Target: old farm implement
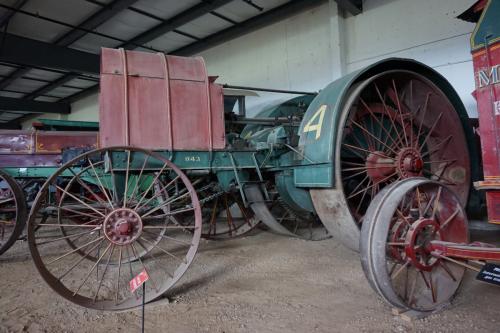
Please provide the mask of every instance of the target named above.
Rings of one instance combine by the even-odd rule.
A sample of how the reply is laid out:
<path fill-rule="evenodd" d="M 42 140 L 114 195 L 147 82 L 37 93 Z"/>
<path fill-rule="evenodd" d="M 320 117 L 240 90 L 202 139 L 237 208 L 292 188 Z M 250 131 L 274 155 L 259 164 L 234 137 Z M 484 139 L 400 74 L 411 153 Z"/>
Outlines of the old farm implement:
<path fill-rule="evenodd" d="M 372 286 L 395 306 L 429 312 L 443 304 L 453 295 L 467 266 L 477 270 L 484 259 L 498 259 L 498 250 L 481 243 L 469 244 L 465 209 L 476 213 L 480 197 L 470 184 L 480 178 L 480 163 L 474 134 L 464 106 L 450 84 L 438 72 L 413 60 L 392 58 L 381 61 L 332 82 L 317 94 L 303 94 L 280 105 L 261 111 L 253 119 L 234 111 L 229 98 L 224 99 L 224 87 L 207 74 L 203 59 L 103 48 L 101 62 L 100 125 L 98 150 L 82 149 L 84 144 L 65 145 L 52 165 L 38 164 L 43 154 L 32 154 L 26 165 L 15 159 L 2 164 L 2 222 L 24 221 L 26 201 L 31 205 L 28 227 L 28 242 L 34 262 L 43 279 L 62 297 L 86 307 L 108 310 L 126 309 L 141 304 L 141 297 L 128 292 L 128 280 L 145 270 L 151 278 L 145 290 L 147 302 L 156 298 L 177 283 L 193 260 L 201 237 L 220 239 L 238 237 L 254 229 L 259 222 L 276 233 L 313 240 L 333 237 L 356 251 L 361 243 L 362 263 Z M 490 222 L 500 221 L 496 207 L 498 166 L 496 121 L 498 78 L 498 37 L 488 30 L 498 22 L 487 15 L 499 10 L 499 1 L 479 2 L 483 17 L 475 32 L 474 59 L 479 82 L 476 94 L 479 104 L 485 180 L 476 186 L 486 191 Z M 35 199 L 22 199 L 28 182 L 49 177 L 43 185 L 37 183 Z M 21 227 L 10 231 L 15 238 Z M 401 287 L 393 280 L 404 278 Z"/>

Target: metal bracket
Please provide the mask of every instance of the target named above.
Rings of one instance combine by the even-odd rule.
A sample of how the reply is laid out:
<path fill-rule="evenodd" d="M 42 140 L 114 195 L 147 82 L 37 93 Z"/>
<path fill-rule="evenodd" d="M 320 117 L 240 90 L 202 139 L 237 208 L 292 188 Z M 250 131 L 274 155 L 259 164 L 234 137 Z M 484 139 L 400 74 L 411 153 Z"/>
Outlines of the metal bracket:
<path fill-rule="evenodd" d="M 264 193 L 265 197 L 267 201 L 270 201 L 270 198 L 268 192 L 264 183 L 264 180 L 261 173 L 256 157 L 256 153 L 253 153 L 252 156 L 253 161 L 255 165 L 256 169 L 259 179 L 260 182 L 262 182 L 262 186 L 261 187 Z"/>
<path fill-rule="evenodd" d="M 241 182 L 240 181 L 238 174 L 238 171 L 233 157 L 232 152 L 228 152 L 231 162 L 235 176 L 237 182 L 241 197 L 242 197 L 243 203 L 245 207 L 248 207 L 248 203 L 246 199 L 246 197 L 243 190 L 243 186 Z"/>

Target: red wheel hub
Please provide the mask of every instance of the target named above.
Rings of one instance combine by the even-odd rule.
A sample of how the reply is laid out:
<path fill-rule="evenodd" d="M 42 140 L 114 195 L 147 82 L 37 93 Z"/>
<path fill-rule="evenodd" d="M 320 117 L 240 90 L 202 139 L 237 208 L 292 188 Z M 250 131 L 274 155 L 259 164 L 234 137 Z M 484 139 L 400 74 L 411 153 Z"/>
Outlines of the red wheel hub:
<path fill-rule="evenodd" d="M 139 215 L 134 210 L 126 208 L 113 210 L 105 219 L 104 224 L 104 233 L 108 240 L 117 245 L 126 245 L 135 241 L 142 233 L 142 221 Z"/>
<path fill-rule="evenodd" d="M 405 250 L 407 257 L 418 270 L 431 271 L 438 263 L 440 260 L 431 255 L 430 242 L 434 240 L 443 240 L 439 231 L 439 224 L 432 219 L 425 218 L 421 218 L 412 224 L 407 233 L 406 238 L 406 245 Z"/>
<path fill-rule="evenodd" d="M 401 178 L 407 178 L 421 176 L 423 171 L 424 163 L 418 150 L 410 147 L 406 147 L 401 149 L 394 159 L 390 157 L 385 157 L 386 153 L 378 151 L 373 151 L 367 156 L 365 164 L 367 169 L 367 173 L 373 182 L 377 183 L 384 180 L 396 171 L 397 171 Z"/>
<path fill-rule="evenodd" d="M 396 163 L 399 173 L 402 178 L 407 178 L 419 176 L 422 174 L 424 163 L 418 150 L 409 147 L 407 148 L 403 148 L 398 154 L 396 158 Z"/>

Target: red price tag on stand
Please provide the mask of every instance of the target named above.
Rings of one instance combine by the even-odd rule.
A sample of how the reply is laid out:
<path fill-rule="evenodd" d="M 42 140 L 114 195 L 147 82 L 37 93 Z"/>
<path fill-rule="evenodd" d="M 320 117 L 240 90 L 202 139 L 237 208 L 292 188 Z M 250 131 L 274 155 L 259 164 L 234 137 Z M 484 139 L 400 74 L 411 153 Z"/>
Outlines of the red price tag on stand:
<path fill-rule="evenodd" d="M 149 278 L 149 277 L 146 271 L 144 270 L 141 272 L 129 282 L 130 289 L 132 293 L 133 293 L 146 282 Z"/>

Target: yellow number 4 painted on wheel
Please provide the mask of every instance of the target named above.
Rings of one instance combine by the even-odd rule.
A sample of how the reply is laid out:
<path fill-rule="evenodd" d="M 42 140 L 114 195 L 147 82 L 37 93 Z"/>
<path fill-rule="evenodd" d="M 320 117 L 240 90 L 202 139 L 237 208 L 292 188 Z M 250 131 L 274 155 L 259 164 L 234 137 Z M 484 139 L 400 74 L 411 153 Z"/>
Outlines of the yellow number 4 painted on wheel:
<path fill-rule="evenodd" d="M 318 140 L 320 137 L 321 133 L 321 129 L 324 117 L 324 115 L 327 109 L 327 105 L 321 105 L 320 107 L 314 114 L 304 127 L 303 132 L 305 133 L 315 131 L 316 133 L 315 139 Z M 314 123 L 315 121 L 319 116 L 317 123 Z"/>

